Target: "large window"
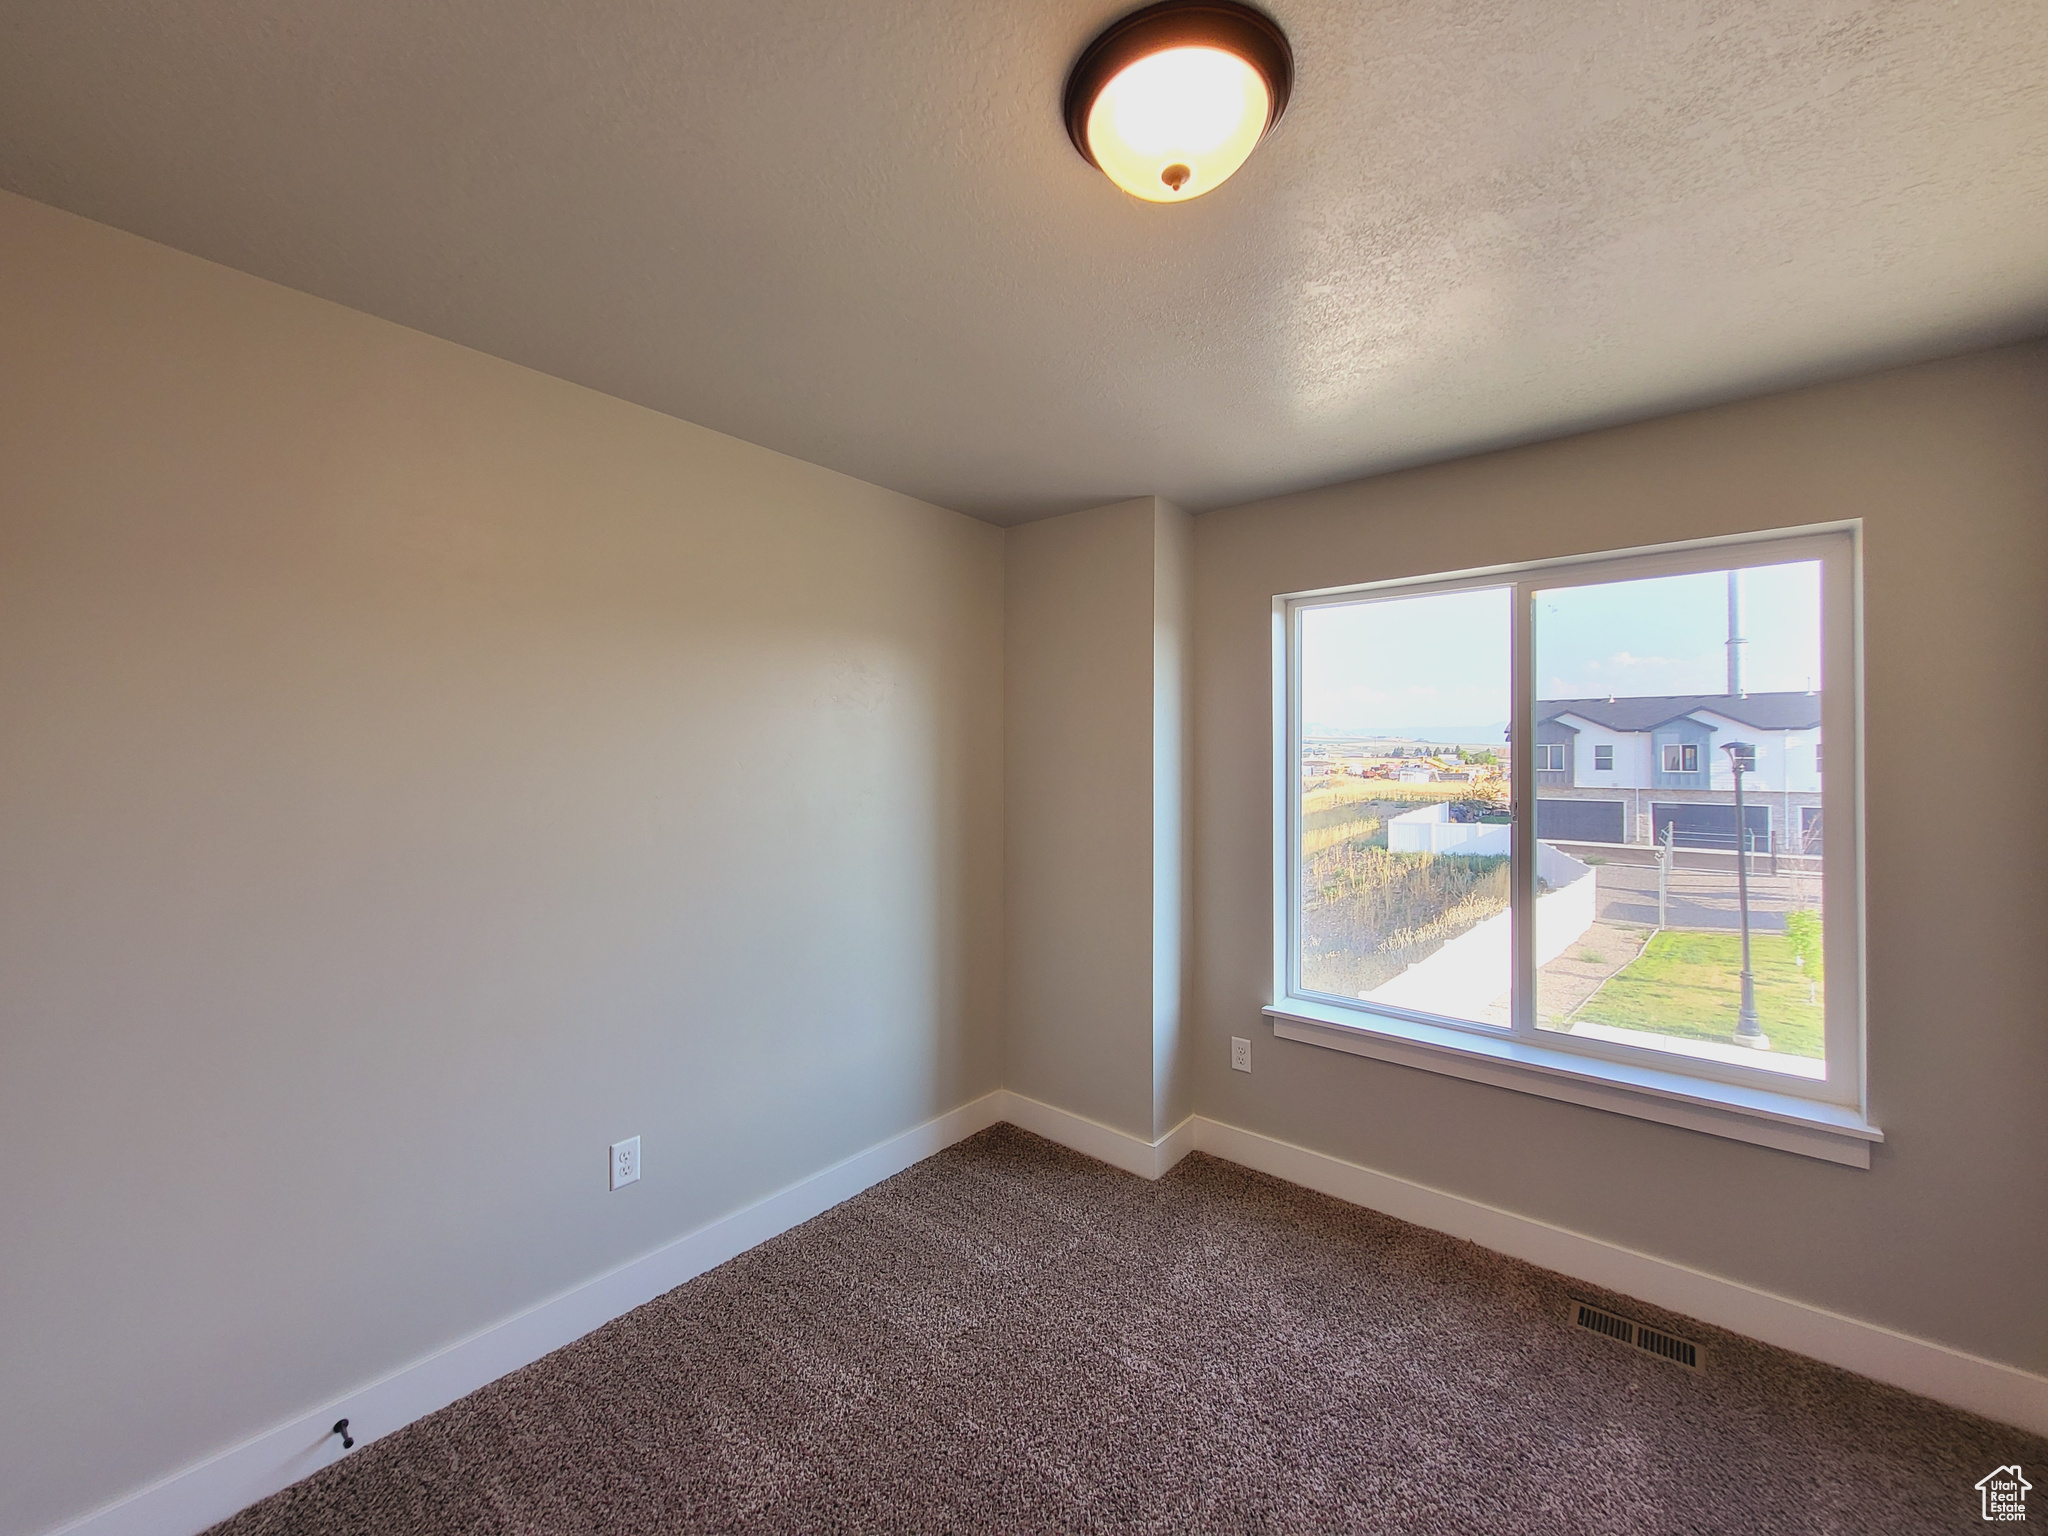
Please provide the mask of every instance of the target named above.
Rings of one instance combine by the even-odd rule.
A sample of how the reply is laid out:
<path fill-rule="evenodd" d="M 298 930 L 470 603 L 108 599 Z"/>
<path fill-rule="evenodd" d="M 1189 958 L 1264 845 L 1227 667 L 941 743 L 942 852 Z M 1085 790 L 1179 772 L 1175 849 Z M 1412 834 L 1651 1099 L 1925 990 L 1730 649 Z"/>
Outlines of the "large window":
<path fill-rule="evenodd" d="M 1837 827 L 1857 825 L 1855 762 L 1839 744 L 1857 742 L 1855 531 L 1846 529 L 1758 537 L 1276 599 L 1278 793 L 1275 1016 L 1280 1034 L 1865 1164 L 1875 1132 L 1862 1120 L 1860 878 L 1854 836 L 1820 842 L 1823 806 Z M 1598 786 L 1580 790 L 1569 771 L 1569 742 L 1591 740 Z M 1838 743 L 1834 774 L 1821 775 L 1822 734 Z"/>

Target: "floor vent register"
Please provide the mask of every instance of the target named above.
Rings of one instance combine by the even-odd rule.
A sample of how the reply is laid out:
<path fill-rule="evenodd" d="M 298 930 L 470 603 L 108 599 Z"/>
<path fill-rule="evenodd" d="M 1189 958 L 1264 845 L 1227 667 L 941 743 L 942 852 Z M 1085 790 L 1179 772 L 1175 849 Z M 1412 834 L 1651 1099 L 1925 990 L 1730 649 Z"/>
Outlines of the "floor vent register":
<path fill-rule="evenodd" d="M 1578 1327 L 1695 1371 L 1704 1369 L 1704 1350 L 1695 1342 L 1632 1320 L 1583 1302 L 1573 1302 L 1574 1319 Z"/>

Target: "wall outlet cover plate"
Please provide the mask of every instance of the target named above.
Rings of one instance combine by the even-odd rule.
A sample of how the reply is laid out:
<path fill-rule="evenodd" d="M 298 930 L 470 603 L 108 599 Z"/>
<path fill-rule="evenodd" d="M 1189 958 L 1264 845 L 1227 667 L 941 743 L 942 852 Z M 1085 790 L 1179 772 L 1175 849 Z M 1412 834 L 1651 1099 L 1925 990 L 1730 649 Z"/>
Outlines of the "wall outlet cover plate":
<path fill-rule="evenodd" d="M 638 1180 L 640 1176 L 640 1138 L 636 1136 L 610 1145 L 610 1189 L 615 1191 Z"/>

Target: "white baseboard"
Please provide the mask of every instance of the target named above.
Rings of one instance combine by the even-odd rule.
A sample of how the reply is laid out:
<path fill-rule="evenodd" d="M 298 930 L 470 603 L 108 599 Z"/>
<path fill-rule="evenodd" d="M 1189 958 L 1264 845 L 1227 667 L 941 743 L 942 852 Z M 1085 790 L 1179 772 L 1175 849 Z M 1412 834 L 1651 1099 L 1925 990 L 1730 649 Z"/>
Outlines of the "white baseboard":
<path fill-rule="evenodd" d="M 1156 1179 L 1194 1148 L 1195 1117 L 1190 1116 L 1157 1141 L 1147 1141 L 1132 1134 L 1005 1089 L 996 1096 L 1002 1101 L 1002 1112 L 998 1118 L 1078 1152 L 1147 1179 Z"/>
<path fill-rule="evenodd" d="M 2048 1435 L 2048 1378 L 1416 1183 L 1217 1121 L 1196 1117 L 1192 1130 L 1196 1150 L 1487 1248 L 2036 1434 Z"/>
<path fill-rule="evenodd" d="M 1003 1120 L 1144 1178 L 1156 1179 L 1194 1149 L 1449 1235 L 2038 1434 L 2048 1434 L 2048 1379 L 1203 1117 L 1192 1116 L 1154 1142 L 1006 1090 L 998 1090 L 855 1156 L 492 1327 L 51 1531 L 47 1536 L 173 1536 L 197 1532 L 327 1465 L 341 1453 L 330 1426 L 345 1416 L 360 1446 L 432 1412 L 984 1128 Z"/>
<path fill-rule="evenodd" d="M 347 1416 L 358 1447 L 439 1409 L 908 1167 L 1004 1118 L 1008 1094 L 993 1092 L 854 1156 L 397 1371 L 54 1529 L 48 1536 L 188 1536 L 313 1473 L 343 1454 L 330 1426 Z"/>

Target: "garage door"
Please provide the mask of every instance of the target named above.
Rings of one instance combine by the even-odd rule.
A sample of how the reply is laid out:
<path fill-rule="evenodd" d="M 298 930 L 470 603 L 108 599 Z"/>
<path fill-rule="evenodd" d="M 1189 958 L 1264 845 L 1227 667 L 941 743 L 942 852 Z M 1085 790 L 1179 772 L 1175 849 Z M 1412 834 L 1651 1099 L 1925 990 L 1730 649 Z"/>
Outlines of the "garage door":
<path fill-rule="evenodd" d="M 1550 798 L 1538 798 L 1537 836 L 1556 840 L 1619 843 L 1624 842 L 1625 802 L 1618 801 Z"/>
<path fill-rule="evenodd" d="M 1672 829 L 1674 847 L 1735 851 L 1735 809 L 1733 804 L 1689 803 L 1685 804 L 1652 804 L 1653 836 L 1662 843 L 1667 826 Z M 1767 806 L 1749 805 L 1744 807 L 1752 851 L 1762 853 L 1771 851 L 1769 810 Z"/>

